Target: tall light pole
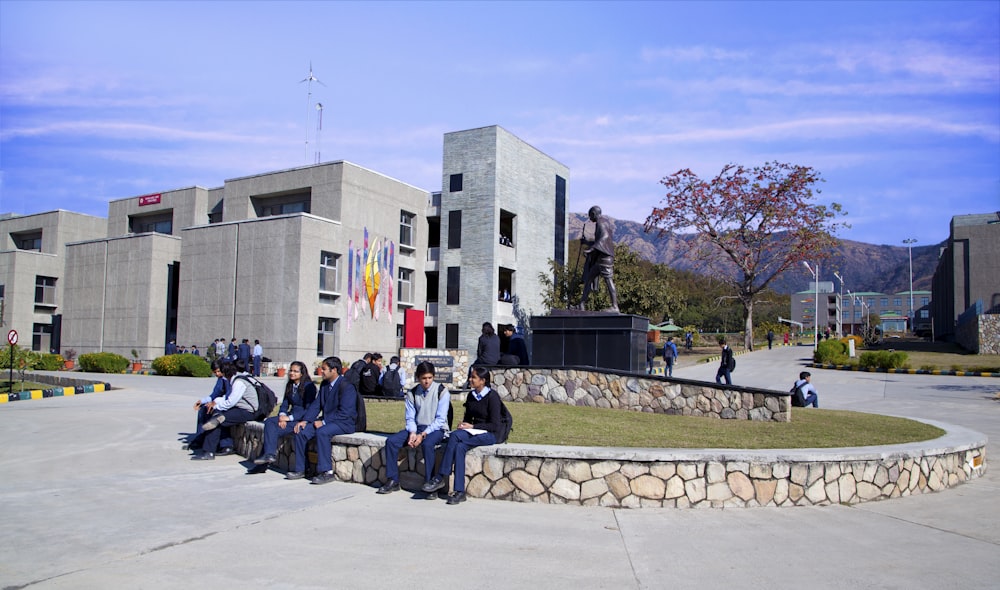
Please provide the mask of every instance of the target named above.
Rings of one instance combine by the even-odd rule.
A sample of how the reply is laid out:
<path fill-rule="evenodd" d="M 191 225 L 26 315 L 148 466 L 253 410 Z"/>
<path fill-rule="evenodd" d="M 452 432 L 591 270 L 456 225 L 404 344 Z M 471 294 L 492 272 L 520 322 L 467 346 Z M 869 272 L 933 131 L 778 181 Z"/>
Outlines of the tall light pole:
<path fill-rule="evenodd" d="M 814 280 L 814 288 L 815 292 L 814 299 L 814 333 L 814 346 L 818 347 L 819 338 L 818 325 L 819 297 L 819 287 L 818 283 L 819 277 L 819 265 L 817 262 L 815 270 L 810 266 L 808 262 L 803 261 L 804 266 L 813 274 Z"/>
<path fill-rule="evenodd" d="M 838 337 L 843 337 L 843 302 L 844 280 L 837 270 L 832 274 L 839 280 L 841 288 L 840 293 L 839 309 L 840 311 L 839 315 L 838 330 Z"/>
<path fill-rule="evenodd" d="M 908 246 L 909 256 L 909 295 L 910 303 L 909 307 L 908 326 L 911 336 L 913 333 L 914 310 L 913 307 L 913 285 L 912 254 L 912 244 L 917 242 L 917 239 L 909 238 L 902 241 Z"/>

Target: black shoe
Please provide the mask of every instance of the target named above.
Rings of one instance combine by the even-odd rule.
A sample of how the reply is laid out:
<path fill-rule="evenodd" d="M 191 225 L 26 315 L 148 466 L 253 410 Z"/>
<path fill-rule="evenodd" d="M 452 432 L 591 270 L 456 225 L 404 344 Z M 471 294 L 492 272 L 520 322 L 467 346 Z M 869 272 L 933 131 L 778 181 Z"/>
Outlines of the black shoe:
<path fill-rule="evenodd" d="M 445 478 L 439 475 L 437 475 L 432 478 L 430 482 L 425 483 L 422 487 L 422 491 L 430 493 L 432 492 L 436 492 L 442 488 L 445 487 L 446 483 Z"/>
<path fill-rule="evenodd" d="M 336 475 L 332 471 L 319 474 L 313 478 L 312 477 L 311 483 L 316 485 L 320 485 L 332 482 L 337 480 Z"/>
<path fill-rule="evenodd" d="M 467 500 L 465 491 L 455 491 L 448 496 L 447 503 L 449 505 L 458 504 Z"/>
<path fill-rule="evenodd" d="M 377 494 L 387 494 L 401 490 L 400 489 L 400 485 L 398 481 L 390 479 L 382 486 L 377 490 Z"/>
<path fill-rule="evenodd" d="M 285 480 L 294 480 L 301 479 L 305 477 L 305 471 L 291 471 L 286 473 Z"/>
<path fill-rule="evenodd" d="M 200 461 L 209 460 L 215 460 L 215 453 L 207 452 L 203 452 L 192 457 L 191 460 L 196 460 Z"/>
<path fill-rule="evenodd" d="M 218 456 L 225 456 L 234 454 L 234 450 L 233 447 L 226 447 L 216 452 L 217 457 Z"/>
<path fill-rule="evenodd" d="M 254 463 L 258 465 L 265 465 L 275 463 L 277 460 L 276 455 L 272 454 L 267 454 L 261 456 L 254 460 Z"/>

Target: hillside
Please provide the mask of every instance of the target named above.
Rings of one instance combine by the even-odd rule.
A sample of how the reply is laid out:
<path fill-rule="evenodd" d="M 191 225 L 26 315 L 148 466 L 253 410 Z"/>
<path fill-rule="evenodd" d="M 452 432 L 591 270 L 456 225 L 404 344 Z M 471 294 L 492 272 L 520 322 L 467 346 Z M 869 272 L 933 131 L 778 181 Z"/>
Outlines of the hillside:
<path fill-rule="evenodd" d="M 832 273 L 837 269 L 845 279 L 845 288 L 858 292 L 869 291 L 890 293 L 909 290 L 908 248 L 901 246 L 876 245 L 841 239 L 841 244 L 831 259 L 824 263 L 821 269 L 821 280 L 834 282 L 838 291 L 840 286 Z M 698 271 L 697 263 L 683 255 L 683 236 L 672 235 L 660 237 L 656 232 L 645 233 L 643 224 L 631 221 L 609 218 L 614 228 L 614 242 L 628 245 L 645 259 L 679 269 Z M 913 290 L 930 290 L 933 274 L 937 264 L 939 250 L 943 244 L 913 247 Z M 799 271 L 788 271 L 774 280 L 770 286 L 778 293 L 790 293 L 806 289 L 812 277 L 804 267 Z M 569 239 L 578 239 L 583 222 L 588 220 L 585 213 L 569 213 Z"/>

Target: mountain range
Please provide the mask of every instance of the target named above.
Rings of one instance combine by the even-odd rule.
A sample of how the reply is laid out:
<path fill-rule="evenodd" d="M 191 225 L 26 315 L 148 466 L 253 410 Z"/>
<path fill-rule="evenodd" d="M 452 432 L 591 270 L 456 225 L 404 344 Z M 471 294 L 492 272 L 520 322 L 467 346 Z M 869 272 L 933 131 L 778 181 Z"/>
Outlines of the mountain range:
<path fill-rule="evenodd" d="M 843 277 L 845 291 L 894 293 L 909 290 L 909 267 L 908 248 L 904 246 L 877 245 L 842 239 L 830 258 L 821 264 L 820 280 L 833 282 L 836 290 L 840 288 L 839 281 L 832 275 L 835 270 Z M 685 255 L 684 241 L 694 239 L 691 235 L 672 234 L 660 236 L 657 230 L 646 232 L 643 224 L 627 220 L 608 218 L 613 227 L 614 243 L 627 245 L 647 261 L 663 264 L 675 269 L 697 272 L 704 272 L 694 259 Z M 931 290 L 932 278 L 937 265 L 942 244 L 913 247 L 913 290 Z M 768 286 L 778 293 L 786 294 L 809 289 L 813 276 L 803 267 L 781 273 Z M 586 213 L 569 213 L 568 232 L 570 240 L 578 239 L 584 222 L 588 221 Z"/>

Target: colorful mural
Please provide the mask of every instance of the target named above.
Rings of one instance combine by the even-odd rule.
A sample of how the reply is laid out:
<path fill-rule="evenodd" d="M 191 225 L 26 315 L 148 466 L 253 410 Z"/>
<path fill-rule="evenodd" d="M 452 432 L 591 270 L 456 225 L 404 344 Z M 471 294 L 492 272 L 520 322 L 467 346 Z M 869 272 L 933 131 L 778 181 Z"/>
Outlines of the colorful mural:
<path fill-rule="evenodd" d="M 364 227 L 363 244 L 355 247 L 353 240 L 349 241 L 347 257 L 348 262 L 347 313 L 347 331 L 351 329 L 354 321 L 359 319 L 363 307 L 367 302 L 368 316 L 376 321 L 380 320 L 383 314 L 391 323 L 392 317 L 395 263 L 395 244 L 390 240 L 370 236 L 368 230 Z"/>

